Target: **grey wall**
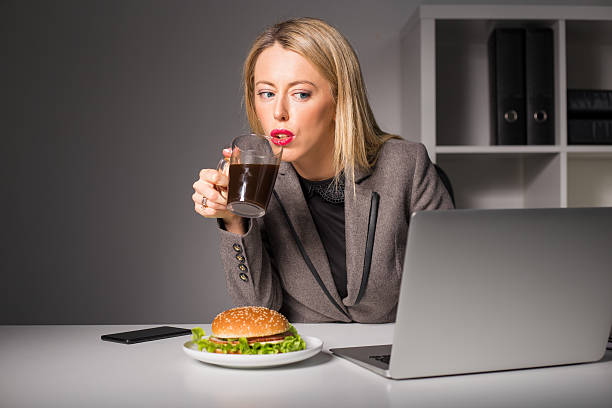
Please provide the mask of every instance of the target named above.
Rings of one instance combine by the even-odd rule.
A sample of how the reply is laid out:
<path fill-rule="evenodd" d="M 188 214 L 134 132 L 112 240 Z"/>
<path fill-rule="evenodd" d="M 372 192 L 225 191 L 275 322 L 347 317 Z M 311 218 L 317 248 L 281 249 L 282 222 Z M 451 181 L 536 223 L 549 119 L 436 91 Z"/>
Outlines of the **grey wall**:
<path fill-rule="evenodd" d="M 214 221 L 202 219 L 193 212 L 191 187 L 200 168 L 215 166 L 222 148 L 234 135 L 247 130 L 241 103 L 240 66 L 252 40 L 264 26 L 294 16 L 312 16 L 326 19 L 347 35 L 360 57 L 373 109 L 382 128 L 397 133 L 400 129 L 400 102 L 399 31 L 417 7 L 419 0 L 333 1 L 264 0 L 218 1 L 4 1 L 0 1 L 0 124 L 2 174 L 0 244 L 0 324 L 50 324 L 206 322 L 229 305 L 220 261 Z M 543 4 L 607 4 L 611 1 L 539 1 Z"/>

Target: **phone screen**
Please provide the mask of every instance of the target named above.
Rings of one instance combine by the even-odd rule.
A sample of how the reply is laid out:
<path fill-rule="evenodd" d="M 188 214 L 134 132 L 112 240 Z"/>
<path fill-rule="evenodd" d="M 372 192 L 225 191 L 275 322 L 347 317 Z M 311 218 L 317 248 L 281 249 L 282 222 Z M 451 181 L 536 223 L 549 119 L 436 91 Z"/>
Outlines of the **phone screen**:
<path fill-rule="evenodd" d="M 143 342 L 191 334 L 191 330 L 188 329 L 166 326 L 165 326 L 151 328 L 131 331 L 111 334 L 104 335 L 100 336 L 102 340 L 130 344 Z"/>

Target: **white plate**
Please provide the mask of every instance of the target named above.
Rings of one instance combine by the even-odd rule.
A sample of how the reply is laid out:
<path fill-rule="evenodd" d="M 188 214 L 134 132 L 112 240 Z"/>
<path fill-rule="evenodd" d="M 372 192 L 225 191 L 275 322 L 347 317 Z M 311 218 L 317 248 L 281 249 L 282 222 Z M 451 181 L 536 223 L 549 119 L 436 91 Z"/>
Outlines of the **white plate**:
<path fill-rule="evenodd" d="M 207 363 L 221 366 L 237 368 L 259 368 L 283 365 L 305 360 L 319 353 L 322 349 L 323 341 L 315 337 L 305 336 L 300 336 L 306 343 L 306 350 L 285 353 L 262 355 L 250 355 L 228 354 L 211 353 L 204 350 L 199 352 L 197 345 L 192 341 L 184 343 L 183 349 L 187 355 L 197 360 Z"/>

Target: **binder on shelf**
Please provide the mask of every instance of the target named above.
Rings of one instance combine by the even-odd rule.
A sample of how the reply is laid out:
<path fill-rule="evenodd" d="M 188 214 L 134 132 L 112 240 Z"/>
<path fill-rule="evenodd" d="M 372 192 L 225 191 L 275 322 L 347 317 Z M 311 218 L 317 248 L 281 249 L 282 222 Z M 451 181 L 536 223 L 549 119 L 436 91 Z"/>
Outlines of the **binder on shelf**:
<path fill-rule="evenodd" d="M 520 28 L 498 28 L 493 30 L 489 40 L 489 55 L 491 102 L 491 144 L 506 145 L 526 145 L 526 125 L 525 114 L 526 110 L 525 85 L 525 30 Z"/>
<path fill-rule="evenodd" d="M 568 121 L 568 144 L 608 145 L 612 144 L 612 119 L 570 119 Z"/>
<path fill-rule="evenodd" d="M 607 145 L 612 144 L 612 90 L 567 90 L 567 96 L 568 118 L 568 144 L 587 144 L 591 145 L 596 144 Z"/>
<path fill-rule="evenodd" d="M 552 29 L 544 27 L 528 28 L 525 33 L 525 73 L 526 95 L 526 115 L 527 145 L 545 145 L 554 144 L 555 139 L 554 112 L 554 66 L 553 33 Z"/>
<path fill-rule="evenodd" d="M 574 89 L 567 89 L 567 103 L 568 117 L 580 119 L 612 119 L 612 90 L 596 90 Z"/>

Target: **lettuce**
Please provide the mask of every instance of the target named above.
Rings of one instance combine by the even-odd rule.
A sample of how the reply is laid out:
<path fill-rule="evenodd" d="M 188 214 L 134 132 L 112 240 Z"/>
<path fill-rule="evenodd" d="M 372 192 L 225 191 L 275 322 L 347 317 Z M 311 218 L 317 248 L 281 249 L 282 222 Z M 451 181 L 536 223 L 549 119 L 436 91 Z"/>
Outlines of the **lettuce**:
<path fill-rule="evenodd" d="M 249 346 L 247 339 L 243 337 L 236 339 L 226 339 L 230 342 L 226 344 L 218 344 L 213 342 L 206 338 L 204 330 L 199 327 L 192 328 L 192 339 L 200 351 L 205 350 L 208 352 L 214 352 L 218 350 L 225 354 L 274 354 L 291 352 L 305 349 L 305 342 L 299 335 L 294 327 L 291 324 L 289 330 L 291 332 L 290 336 L 285 337 L 283 341 L 278 343 L 261 343 L 257 342 Z M 235 345 L 230 343 L 238 341 Z"/>

